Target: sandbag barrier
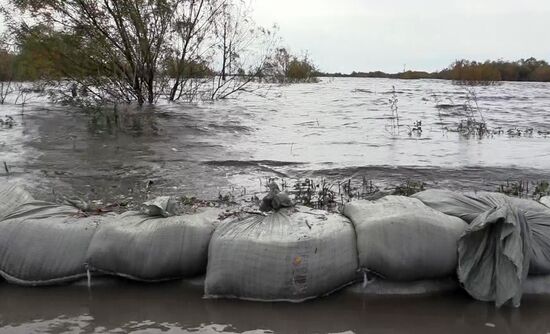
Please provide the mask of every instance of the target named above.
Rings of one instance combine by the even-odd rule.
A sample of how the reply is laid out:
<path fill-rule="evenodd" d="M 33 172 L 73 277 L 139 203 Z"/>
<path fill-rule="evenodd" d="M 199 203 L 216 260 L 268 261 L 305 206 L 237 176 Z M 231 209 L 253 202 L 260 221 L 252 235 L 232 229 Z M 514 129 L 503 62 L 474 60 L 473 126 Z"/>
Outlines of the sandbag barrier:
<path fill-rule="evenodd" d="M 197 214 L 167 217 L 168 204 L 156 211 L 157 202 L 147 203 L 149 214 L 134 212 L 85 217 L 76 208 L 33 200 L 32 196 L 17 186 L 3 183 L 0 187 L 0 275 L 11 283 L 23 285 L 47 285 L 65 283 L 85 277 L 89 270 L 150 282 L 194 276 L 206 272 L 205 293 L 206 297 L 229 297 L 267 301 L 300 301 L 324 295 L 357 281 L 369 282 L 366 273 L 376 273 L 382 280 L 398 282 L 399 290 L 408 282 L 424 287 L 422 282 L 457 277 L 462 287 L 476 299 L 494 302 L 498 306 L 507 304 L 519 307 L 523 291 L 544 292 L 548 276 L 532 276 L 538 283 L 532 288 L 526 275 L 550 275 L 550 207 L 534 201 L 518 199 L 495 193 L 472 193 L 462 194 L 441 190 L 427 190 L 411 197 L 389 196 L 374 202 L 356 201 L 345 205 L 343 215 L 301 207 L 283 208 L 264 215 L 245 214 L 219 222 L 219 209 L 201 209 Z M 381 285 L 371 285 L 363 291 L 371 291 Z M 151 212 L 161 215 L 152 218 Z"/>
<path fill-rule="evenodd" d="M 0 275 L 10 283 L 29 286 L 51 285 L 71 282 L 89 276 L 90 271 L 110 274 L 135 280 L 151 282 L 190 277 L 204 273 L 206 269 L 208 246 L 221 210 L 214 208 L 200 208 L 196 214 L 175 216 L 164 218 L 171 204 L 165 198 L 145 203 L 144 207 L 147 214 L 140 212 L 127 212 L 120 215 L 112 214 L 87 216 L 75 207 L 32 200 L 31 196 L 20 187 L 3 185 L 0 189 L 0 199 L 16 199 L 0 202 L 0 251 Z"/>

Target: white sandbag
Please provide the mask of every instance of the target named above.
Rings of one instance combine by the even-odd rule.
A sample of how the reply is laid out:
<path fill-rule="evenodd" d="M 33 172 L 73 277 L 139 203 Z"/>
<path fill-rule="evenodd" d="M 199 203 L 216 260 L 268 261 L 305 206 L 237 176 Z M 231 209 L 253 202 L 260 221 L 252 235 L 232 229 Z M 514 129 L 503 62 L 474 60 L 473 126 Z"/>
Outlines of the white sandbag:
<path fill-rule="evenodd" d="M 550 196 L 545 196 L 540 199 L 540 203 L 548 207 L 550 207 Z"/>
<path fill-rule="evenodd" d="M 127 212 L 100 226 L 95 235 L 88 250 L 86 262 L 90 269 L 142 281 L 158 281 L 186 277 L 191 277 L 205 272 L 207 260 L 209 242 L 221 210 L 213 208 L 201 209 L 198 213 L 165 218 L 159 217 L 152 217 L 136 212 Z"/>
<path fill-rule="evenodd" d="M 33 200 L 33 196 L 21 187 L 15 184 L 11 183 L 4 182 L 0 184 L 0 220 L 1 220 L 15 210 L 20 205 Z"/>
<path fill-rule="evenodd" d="M 363 200 L 352 202 L 344 206 L 344 215 L 351 219 L 356 229 L 360 266 L 389 280 L 406 281 L 434 278 L 439 278 L 454 275 L 457 265 L 457 241 L 468 225 L 463 220 L 443 214 L 430 208 L 416 199 L 400 196 L 387 196 L 374 202 Z"/>
<path fill-rule="evenodd" d="M 9 282 L 22 285 L 42 285 L 59 284 L 86 276 L 85 263 L 86 252 L 97 225 L 105 218 L 97 216 L 83 218 L 79 216 L 79 210 L 68 206 L 64 206 L 38 201 L 32 201 L 22 205 L 0 222 L 0 274 Z"/>
<path fill-rule="evenodd" d="M 512 198 L 500 193 L 481 192 L 461 194 L 443 190 L 428 190 L 412 195 L 428 205 L 445 213 L 464 218 L 471 224 L 459 241 L 459 263 L 458 274 L 462 285 L 474 298 L 486 301 L 494 301 L 497 306 L 508 304 L 519 307 L 522 294 L 522 286 L 528 274 L 550 274 L 550 208 L 531 200 Z"/>
<path fill-rule="evenodd" d="M 220 297 L 267 301 L 288 301 L 297 302 L 327 294 L 355 280 L 357 268 L 357 255 L 355 233 L 350 221 L 341 215 L 299 206 L 294 208 L 283 208 L 266 216 L 254 215 L 243 218 L 223 222 L 213 235 L 209 250 L 209 258 L 205 288 L 206 297 Z"/>

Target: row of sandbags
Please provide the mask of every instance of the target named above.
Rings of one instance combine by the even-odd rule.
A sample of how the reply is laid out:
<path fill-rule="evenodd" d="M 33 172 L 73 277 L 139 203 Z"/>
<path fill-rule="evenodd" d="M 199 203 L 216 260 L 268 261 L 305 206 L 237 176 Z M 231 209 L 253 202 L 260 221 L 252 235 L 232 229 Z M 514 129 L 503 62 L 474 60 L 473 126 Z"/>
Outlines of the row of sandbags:
<path fill-rule="evenodd" d="M 86 217 L 77 208 L 34 200 L 28 193 L 15 185 L 0 185 L 0 233 L 0 275 L 10 282 L 22 285 L 46 285 L 62 283 L 85 277 L 88 270 L 97 271 L 145 281 L 155 281 L 194 276 L 203 273 L 206 267 L 208 247 L 220 211 L 212 208 L 202 210 L 195 214 L 170 217 L 153 217 L 137 212 L 128 212 L 121 215 L 112 214 Z"/>
<path fill-rule="evenodd" d="M 217 229 L 211 241 L 205 289 L 207 297 L 235 297 L 263 301 L 284 300 L 299 301 L 320 296 L 355 281 L 358 276 L 359 268 L 373 272 L 388 280 L 409 281 L 453 276 L 457 266 L 457 241 L 468 225 L 462 219 L 446 215 L 428 207 L 419 200 L 400 196 L 388 196 L 375 202 L 365 201 L 355 201 L 345 206 L 343 215 L 301 207 L 282 209 L 265 217 L 253 215 L 222 223 Z"/>
<path fill-rule="evenodd" d="M 194 276 L 204 271 L 208 260 L 205 292 L 208 297 L 233 297 L 256 300 L 280 300 L 299 301 L 323 295 L 355 281 L 360 270 L 374 273 L 390 281 L 412 281 L 457 276 L 465 289 L 477 299 L 518 305 L 521 294 L 521 284 L 527 274 L 550 274 L 549 251 L 550 209 L 533 201 L 513 199 L 500 194 L 485 193 L 464 195 L 446 191 L 424 191 L 413 197 L 388 196 L 376 201 L 355 201 L 346 205 L 342 215 L 301 207 L 284 208 L 266 215 L 246 214 L 218 223 L 218 209 L 206 209 L 195 214 L 165 218 L 130 212 L 120 215 L 81 217 L 78 209 L 35 201 L 17 188 L 2 190 L 0 186 L 0 201 L 8 192 L 26 202 L 17 207 L 11 204 L 0 208 L 0 261 L 0 274 L 11 282 L 33 285 L 58 283 L 84 276 L 87 269 L 147 281 L 155 281 Z"/>
<path fill-rule="evenodd" d="M 281 210 L 266 217 L 248 217 L 225 222 L 215 232 L 210 245 L 209 260 L 205 289 L 207 296 L 236 297 L 257 300 L 302 300 L 322 295 L 353 281 L 357 270 L 374 273 L 387 280 L 408 282 L 457 276 L 461 284 L 470 295 L 479 300 L 495 302 L 498 307 L 506 303 L 518 307 L 527 275 L 550 275 L 550 208 L 536 201 L 513 198 L 497 193 L 460 194 L 448 191 L 430 190 L 419 193 L 412 197 L 388 196 L 376 201 L 354 201 L 344 206 L 343 216 L 300 207 Z"/>

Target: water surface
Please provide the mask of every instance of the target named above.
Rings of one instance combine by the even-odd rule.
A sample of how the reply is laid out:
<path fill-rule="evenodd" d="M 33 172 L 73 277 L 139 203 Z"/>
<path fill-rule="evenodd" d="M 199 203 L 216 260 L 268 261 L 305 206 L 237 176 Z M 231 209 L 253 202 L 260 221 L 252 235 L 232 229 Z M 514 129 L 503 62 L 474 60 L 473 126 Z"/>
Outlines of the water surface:
<path fill-rule="evenodd" d="M 467 96 L 466 88 L 441 80 L 352 79 L 325 79 L 317 84 L 301 84 L 271 88 L 266 97 L 243 95 L 237 99 L 193 105 L 163 104 L 136 116 L 121 116 L 118 127 L 104 120 L 89 119 L 70 107 L 53 106 L 37 98 L 23 109 L 18 106 L 0 106 L 0 114 L 12 114 L 18 124 L 13 128 L 0 130 L 1 161 L 6 161 L 11 171 L 10 181 L 22 181 L 43 197 L 50 196 L 53 191 L 106 200 L 133 193 L 140 198 L 146 181 L 154 181 L 150 190 L 155 194 L 188 194 L 203 197 L 216 197 L 220 191 L 251 192 L 262 190 L 259 179 L 271 176 L 287 178 L 326 177 L 336 180 L 363 176 L 384 185 L 398 183 L 406 179 L 417 179 L 434 185 L 455 188 L 483 187 L 493 191 L 501 182 L 550 178 L 550 138 L 536 134 L 550 131 L 550 83 L 504 83 L 500 85 L 475 88 L 479 108 L 489 127 L 495 129 L 534 128 L 534 135 L 517 137 L 502 135 L 485 138 L 467 138 L 443 128 L 455 128 L 464 115 L 463 105 Z M 391 129 L 389 99 L 395 86 L 401 127 L 398 135 Z M 422 120 L 422 134 L 409 136 L 409 128 L 418 120 Z M 7 179 L 3 169 L 0 177 Z M 435 104 L 445 105 L 438 109 Z"/>

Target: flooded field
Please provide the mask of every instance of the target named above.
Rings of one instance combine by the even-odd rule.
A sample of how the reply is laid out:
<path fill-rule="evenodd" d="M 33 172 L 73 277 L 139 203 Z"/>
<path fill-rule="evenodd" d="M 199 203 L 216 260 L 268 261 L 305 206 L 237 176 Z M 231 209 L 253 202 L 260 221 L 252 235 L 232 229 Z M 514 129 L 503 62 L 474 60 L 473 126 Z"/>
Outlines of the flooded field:
<path fill-rule="evenodd" d="M 251 95 L 214 103 L 160 105 L 142 112 L 126 115 L 120 109 L 118 119 L 87 116 L 69 107 L 55 106 L 36 96 L 25 107 L 10 105 L 0 106 L 0 117 L 12 116 L 15 124 L 0 127 L 0 182 L 20 182 L 40 199 L 55 200 L 60 194 L 107 202 L 138 203 L 146 197 L 162 194 L 194 196 L 209 199 L 228 193 L 247 195 L 264 190 L 262 183 L 266 177 L 277 177 L 289 180 L 311 178 L 341 181 L 350 178 L 371 180 L 381 187 L 390 188 L 408 179 L 422 181 L 431 187 L 496 190 L 504 182 L 550 180 L 550 83 L 514 83 L 474 88 L 477 106 L 475 111 L 495 133 L 483 137 L 462 135 L 453 131 L 464 117 L 469 94 L 464 87 L 437 80 L 325 79 L 317 84 L 301 84 L 271 88 L 266 97 Z M 476 302 L 462 292 L 428 297 L 369 297 L 346 292 L 303 304 L 267 304 L 221 300 L 203 300 L 200 286 L 179 282 L 149 285 L 120 281 L 97 281 L 89 291 L 85 284 L 62 287 L 29 289 L 0 283 L 0 332 L 13 333 L 45 332 L 194 333 L 321 333 L 407 332 L 430 333 L 454 332 L 489 333 L 550 333 L 550 299 L 546 296 L 526 296 L 520 309 L 495 309 L 493 305 Z M 391 126 L 392 109 L 388 100 L 396 96 L 400 121 L 399 134 Z M 422 131 L 411 131 L 417 121 L 422 121 Z"/>
<path fill-rule="evenodd" d="M 511 129 L 534 129 L 532 134 L 512 136 L 505 133 L 484 138 L 468 137 L 446 130 L 456 128 L 465 113 L 466 89 L 448 82 L 435 80 L 325 79 L 321 83 L 272 87 L 266 98 L 244 94 L 239 99 L 192 105 L 162 105 L 138 115 L 126 116 L 120 111 L 119 124 L 100 118 L 88 118 L 68 107 L 52 106 L 38 99 L 31 100 L 26 107 L 5 105 L 0 107 L 0 115 L 12 115 L 16 123 L 12 129 L 0 129 L 1 160 L 6 162 L 10 171 L 9 181 L 21 181 L 42 197 L 51 196 L 52 192 L 83 196 L 92 199 L 111 200 L 120 195 L 134 194 L 139 199 L 148 180 L 153 194 L 192 195 L 205 198 L 217 197 L 220 192 L 233 191 L 237 193 L 261 191 L 260 179 L 271 176 L 286 178 L 325 177 L 336 180 L 362 176 L 384 185 L 392 185 L 412 178 L 437 186 L 456 188 L 482 188 L 494 190 L 500 183 L 522 179 L 534 181 L 550 178 L 550 137 L 544 137 L 549 130 L 550 83 L 505 83 L 501 85 L 474 88 L 480 110 L 489 128 L 504 131 Z M 395 87 L 401 127 L 398 135 L 390 130 L 392 87 Z M 422 133 L 407 134 L 417 120 L 422 121 Z M 2 167 L 0 176 L 4 181 L 8 177 Z"/>

